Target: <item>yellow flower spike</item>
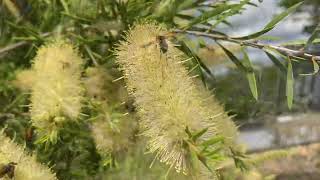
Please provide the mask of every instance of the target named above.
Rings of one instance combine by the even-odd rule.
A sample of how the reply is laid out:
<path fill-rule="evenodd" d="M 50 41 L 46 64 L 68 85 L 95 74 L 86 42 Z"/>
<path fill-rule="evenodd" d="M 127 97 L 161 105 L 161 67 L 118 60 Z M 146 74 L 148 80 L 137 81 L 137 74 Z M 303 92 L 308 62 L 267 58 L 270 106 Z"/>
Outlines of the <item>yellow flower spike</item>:
<path fill-rule="evenodd" d="M 33 125 L 39 129 L 50 133 L 45 133 L 47 135 L 58 129 L 57 124 L 59 124 L 63 118 L 61 117 L 66 117 L 66 119 L 76 120 L 80 112 L 82 105 L 81 105 L 83 90 L 80 79 L 83 61 L 78 52 L 73 46 L 64 41 L 58 40 L 56 41 L 41 47 L 38 51 L 33 63 L 34 78 L 34 82 L 31 89 L 31 116 Z"/>
<path fill-rule="evenodd" d="M 55 180 L 57 179 L 54 173 L 52 173 L 50 169 L 44 165 L 41 164 L 36 161 L 36 157 L 35 156 L 27 155 L 27 154 L 22 147 L 13 142 L 2 133 L 4 132 L 0 132 L 0 163 L 2 167 L 7 165 L 11 162 L 16 163 L 14 170 L 14 175 L 13 179 L 18 180 Z M 4 179 L 10 179 L 7 173 L 5 176 L 4 174 Z"/>
<path fill-rule="evenodd" d="M 135 98 L 137 108 L 140 119 L 140 125 L 142 129 L 143 135 L 149 138 L 148 145 L 149 151 L 156 153 L 156 157 L 162 162 L 174 167 L 177 171 L 187 174 L 192 172 L 191 168 L 193 165 L 190 161 L 190 149 L 186 148 L 185 141 L 190 138 L 186 132 L 187 127 L 192 132 L 198 132 L 208 127 L 208 131 L 198 139 L 198 144 L 218 135 L 223 135 L 229 144 L 233 144 L 236 133 L 236 128 L 219 103 L 208 93 L 198 88 L 195 81 L 190 77 L 188 77 L 188 71 L 180 62 L 186 59 L 183 53 L 167 40 L 161 42 L 159 39 L 168 34 L 165 29 L 149 23 L 143 23 L 135 26 L 128 32 L 126 41 L 121 42 L 116 53 L 118 62 L 122 68 L 129 93 Z M 222 130 L 228 130 L 227 134 Z M 228 149 L 226 144 L 225 149 Z"/>

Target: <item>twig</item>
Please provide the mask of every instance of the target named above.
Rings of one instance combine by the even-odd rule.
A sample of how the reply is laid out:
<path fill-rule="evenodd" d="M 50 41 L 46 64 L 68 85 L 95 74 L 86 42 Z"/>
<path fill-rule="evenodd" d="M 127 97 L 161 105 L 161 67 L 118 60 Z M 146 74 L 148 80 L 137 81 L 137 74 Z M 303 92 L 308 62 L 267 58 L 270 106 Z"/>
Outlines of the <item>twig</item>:
<path fill-rule="evenodd" d="M 17 48 L 28 44 L 30 42 L 26 41 L 22 41 L 20 42 L 6 46 L 6 47 L 0 49 L 0 58 L 2 53 L 3 54 L 7 52 Z"/>
<path fill-rule="evenodd" d="M 210 38 L 216 40 L 221 40 L 235 43 L 252 47 L 254 48 L 263 49 L 271 48 L 276 50 L 282 54 L 286 56 L 297 57 L 304 58 L 304 59 L 320 61 L 320 56 L 314 55 L 301 50 L 295 50 L 280 46 L 264 44 L 256 42 L 257 41 L 240 40 L 224 35 L 218 34 L 214 34 L 196 31 L 190 31 L 174 30 L 173 33 L 187 34 L 196 36 L 200 36 Z"/>
<path fill-rule="evenodd" d="M 0 58 L 4 56 L 4 54 L 10 51 L 15 49 L 26 45 L 32 42 L 30 41 L 22 41 L 12 44 L 9 45 L 2 48 L 0 48 Z M 48 32 L 46 33 L 44 33 L 39 36 L 41 37 L 46 37 L 50 35 L 52 33 Z"/>

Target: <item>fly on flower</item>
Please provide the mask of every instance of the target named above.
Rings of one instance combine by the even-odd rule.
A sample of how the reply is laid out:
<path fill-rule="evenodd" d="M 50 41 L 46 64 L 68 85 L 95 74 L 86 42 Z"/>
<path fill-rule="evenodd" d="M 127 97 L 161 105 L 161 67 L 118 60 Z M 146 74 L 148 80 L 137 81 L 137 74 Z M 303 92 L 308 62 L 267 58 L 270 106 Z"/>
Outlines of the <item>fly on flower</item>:
<path fill-rule="evenodd" d="M 151 45 L 156 45 L 160 50 L 161 54 L 166 54 L 169 49 L 168 40 L 169 37 L 173 37 L 174 34 L 172 33 L 168 33 L 164 35 L 157 35 L 154 41 L 148 43 L 142 46 L 144 48 L 145 48 Z"/>
<path fill-rule="evenodd" d="M 6 177 L 4 176 L 6 175 L 10 178 L 12 179 L 14 176 L 15 166 L 18 164 L 14 162 L 11 162 L 5 165 L 1 165 L 0 170 L 0 178 Z"/>
<path fill-rule="evenodd" d="M 168 44 L 165 36 L 160 35 L 156 37 L 156 41 L 158 46 L 159 46 L 161 53 L 165 54 L 168 50 L 169 46 L 168 48 Z"/>
<path fill-rule="evenodd" d="M 165 56 L 165 60 L 166 65 L 168 65 L 167 58 L 167 53 L 169 49 L 169 47 L 167 37 L 169 37 L 169 34 L 165 35 L 157 35 L 155 38 L 155 40 L 148 43 L 142 46 L 144 48 L 148 47 L 152 45 L 155 45 L 157 49 L 159 49 L 160 53 L 159 51 L 160 58 L 158 59 L 162 60 L 163 59 L 163 55 Z M 164 75 L 165 73 L 163 67 L 163 65 L 161 65 L 162 72 L 162 74 L 161 72 L 163 78 L 165 77 Z M 164 61 L 161 61 L 160 64 L 162 64 Z"/>

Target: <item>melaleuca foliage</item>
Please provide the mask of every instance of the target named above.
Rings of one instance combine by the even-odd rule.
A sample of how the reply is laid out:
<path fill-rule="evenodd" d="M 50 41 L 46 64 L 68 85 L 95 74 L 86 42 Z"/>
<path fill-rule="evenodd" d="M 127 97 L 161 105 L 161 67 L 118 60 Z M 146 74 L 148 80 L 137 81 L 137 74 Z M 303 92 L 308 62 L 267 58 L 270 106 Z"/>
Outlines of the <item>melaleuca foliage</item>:
<path fill-rule="evenodd" d="M 0 126 L 6 129 L 3 131 L 18 143 L 26 146 L 26 151 L 33 152 L 38 161 L 48 165 L 56 174 L 59 179 L 154 179 L 166 178 L 177 179 L 208 178 L 219 164 L 231 155 L 240 156 L 231 152 L 227 147 L 234 146 L 235 127 L 219 102 L 186 71 L 185 62 L 192 62 L 190 68 L 206 82 L 207 71 L 194 52 L 184 49 L 184 53 L 175 48 L 173 43 L 168 41 L 168 48 L 159 46 L 157 36 L 166 36 L 167 29 L 154 25 L 143 24 L 129 33 L 130 38 L 124 39 L 124 34 L 139 20 L 151 19 L 167 27 L 181 29 L 197 30 L 207 26 L 210 22 L 215 21 L 214 26 L 226 22 L 228 17 L 242 12 L 250 4 L 250 0 L 209 2 L 188 0 L 184 1 L 172 0 L 103 0 L 99 1 L 89 0 L 43 0 L 17 1 L 5 0 L 0 9 L 0 47 L 13 47 L 17 41 L 18 45 L 8 51 L 0 51 Z M 128 49 L 122 48 L 121 63 L 122 71 L 118 71 L 114 50 L 120 40 Z M 182 36 L 183 42 L 193 42 L 193 38 Z M 193 176 L 173 173 L 174 168 Z M 161 165 L 156 159 L 168 163 L 170 167 Z M 146 155 L 146 146 L 153 154 Z M 217 9 L 221 12 L 214 15 L 210 14 Z M 195 46 L 201 44 L 196 40 Z M 122 79 L 123 74 L 127 85 Z M 56 41 L 51 39 L 66 39 Z"/>

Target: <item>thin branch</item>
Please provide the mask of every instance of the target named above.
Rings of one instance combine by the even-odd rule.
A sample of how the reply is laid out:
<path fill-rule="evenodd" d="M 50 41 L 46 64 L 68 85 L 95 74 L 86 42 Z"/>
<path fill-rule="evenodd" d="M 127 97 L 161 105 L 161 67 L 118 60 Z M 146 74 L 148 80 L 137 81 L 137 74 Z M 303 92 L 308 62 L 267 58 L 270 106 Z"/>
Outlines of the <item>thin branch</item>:
<path fill-rule="evenodd" d="M 249 46 L 254 48 L 263 49 L 271 48 L 276 50 L 282 54 L 286 56 L 297 57 L 304 58 L 304 59 L 320 61 L 320 56 L 314 55 L 301 50 L 295 50 L 280 46 L 272 45 L 265 44 L 259 43 L 255 41 L 239 40 L 225 35 L 208 33 L 196 31 L 190 31 L 174 30 L 173 33 L 187 34 L 196 36 L 200 36 L 205 37 L 216 40 L 221 40 L 236 43 L 242 45 Z"/>
<path fill-rule="evenodd" d="M 26 41 L 22 41 L 17 43 L 12 44 L 0 49 L 0 57 L 5 53 L 6 53 L 12 50 L 28 44 L 30 42 Z"/>
<path fill-rule="evenodd" d="M 12 44 L 9 45 L 2 48 L 0 48 L 0 58 L 6 55 L 4 54 L 6 53 L 17 48 L 19 48 L 23 46 L 27 45 L 32 42 L 30 41 L 22 41 Z M 41 37 L 46 37 L 50 35 L 52 33 L 48 32 L 46 33 L 44 33 L 39 36 Z"/>

